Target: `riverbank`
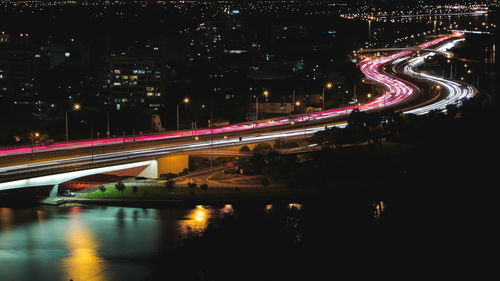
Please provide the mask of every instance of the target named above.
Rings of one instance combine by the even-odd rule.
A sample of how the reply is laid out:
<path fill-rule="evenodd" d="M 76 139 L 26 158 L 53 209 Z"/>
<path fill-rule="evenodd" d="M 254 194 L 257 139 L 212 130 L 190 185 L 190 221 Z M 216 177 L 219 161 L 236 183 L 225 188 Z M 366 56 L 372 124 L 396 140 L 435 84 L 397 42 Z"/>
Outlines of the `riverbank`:
<path fill-rule="evenodd" d="M 262 186 L 254 185 L 226 185 L 223 187 L 214 187 L 213 185 L 190 187 L 186 185 L 176 185 L 170 188 L 163 182 L 150 181 L 141 183 L 130 181 L 132 182 L 123 182 L 123 190 L 118 190 L 115 184 L 104 185 L 101 189 L 95 188 L 87 193 L 80 193 L 75 197 L 63 197 L 53 198 L 57 205 L 72 203 L 129 206 L 139 206 L 143 207 L 180 205 L 203 204 L 235 203 L 240 202 L 264 202 L 287 201 L 302 198 L 304 195 L 304 189 L 292 189 L 277 185 Z"/>

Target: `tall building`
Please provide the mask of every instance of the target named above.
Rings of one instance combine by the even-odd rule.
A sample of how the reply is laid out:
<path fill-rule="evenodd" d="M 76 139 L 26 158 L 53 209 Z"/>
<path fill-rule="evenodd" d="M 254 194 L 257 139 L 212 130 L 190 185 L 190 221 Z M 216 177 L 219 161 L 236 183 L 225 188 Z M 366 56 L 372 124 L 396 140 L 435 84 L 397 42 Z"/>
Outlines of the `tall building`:
<path fill-rule="evenodd" d="M 47 68 L 47 62 L 45 54 L 38 47 L 38 49 L 25 42 L 19 40 L 15 41 L 8 40 L 8 36 L 3 36 L 0 42 L 0 98 L 8 100 L 16 103 L 25 104 L 33 104 L 38 101 L 35 84 L 36 80 L 39 73 Z"/>
<path fill-rule="evenodd" d="M 101 58 L 101 70 L 103 85 L 103 95 L 105 104 L 114 106 L 118 110 L 125 107 L 148 108 L 156 108 L 163 107 L 162 98 L 164 94 L 164 90 L 163 84 L 165 72 L 162 66 L 161 61 L 158 57 L 134 56 L 123 55 L 112 55 Z"/>

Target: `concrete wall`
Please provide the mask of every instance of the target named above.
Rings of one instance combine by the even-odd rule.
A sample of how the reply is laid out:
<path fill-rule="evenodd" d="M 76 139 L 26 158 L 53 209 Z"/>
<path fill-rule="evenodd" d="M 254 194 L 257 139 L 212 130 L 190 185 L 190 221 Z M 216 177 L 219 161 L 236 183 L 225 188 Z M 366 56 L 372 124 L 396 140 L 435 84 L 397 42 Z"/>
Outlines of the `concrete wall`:
<path fill-rule="evenodd" d="M 177 156 L 170 156 L 164 157 L 157 159 L 158 165 L 158 175 L 170 173 L 179 173 L 185 169 L 185 168 L 189 168 L 189 155 L 181 155 Z"/>

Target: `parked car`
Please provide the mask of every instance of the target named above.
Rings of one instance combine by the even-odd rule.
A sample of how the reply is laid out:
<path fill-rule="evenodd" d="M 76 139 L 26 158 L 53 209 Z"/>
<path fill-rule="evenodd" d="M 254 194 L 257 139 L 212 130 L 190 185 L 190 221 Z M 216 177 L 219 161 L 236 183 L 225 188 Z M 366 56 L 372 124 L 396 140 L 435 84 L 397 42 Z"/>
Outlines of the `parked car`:
<path fill-rule="evenodd" d="M 69 190 L 63 190 L 60 194 L 61 196 L 68 197 L 74 197 L 75 195 L 74 193 Z"/>

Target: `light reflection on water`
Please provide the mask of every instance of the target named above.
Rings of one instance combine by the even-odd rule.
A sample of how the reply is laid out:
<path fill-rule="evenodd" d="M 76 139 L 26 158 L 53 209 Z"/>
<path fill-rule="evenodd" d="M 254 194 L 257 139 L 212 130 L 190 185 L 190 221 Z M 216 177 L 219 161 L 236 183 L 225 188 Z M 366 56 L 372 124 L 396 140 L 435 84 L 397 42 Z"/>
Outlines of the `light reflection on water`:
<path fill-rule="evenodd" d="M 373 204 L 373 217 L 377 220 L 382 220 L 385 209 L 385 206 L 384 201 L 378 201 L 374 203 Z"/>
<path fill-rule="evenodd" d="M 143 280 L 150 274 L 151 266 L 159 252 L 170 252 L 179 240 L 193 234 L 202 235 L 214 220 L 230 216 L 236 218 L 240 215 L 230 203 L 222 206 L 197 205 L 192 208 L 171 208 L 161 209 L 84 206 L 64 206 L 60 207 L 40 206 L 21 208 L 0 208 L 0 280 Z M 296 233 L 296 242 L 302 241 L 302 233 L 298 227 L 303 206 L 297 202 L 281 206 L 267 205 L 263 208 L 251 209 L 250 214 L 266 213 L 276 215 L 282 210 L 287 214 L 281 223 Z"/>
<path fill-rule="evenodd" d="M 0 231 L 5 232 L 9 230 L 11 226 L 12 214 L 12 209 L 8 208 L 0 208 Z"/>
<path fill-rule="evenodd" d="M 69 256 L 63 259 L 62 262 L 67 280 L 107 280 L 105 261 L 98 254 L 98 250 L 100 247 L 93 234 L 89 229 L 84 220 L 79 217 L 80 207 L 73 207 L 69 217 L 70 219 L 68 226 L 68 230 L 65 234 L 66 245 L 70 252 Z"/>
<path fill-rule="evenodd" d="M 207 228 L 208 224 L 208 220 L 213 217 L 214 211 L 210 206 L 197 205 L 194 209 L 189 210 L 184 218 L 178 222 L 179 230 L 180 234 L 184 236 L 191 234 L 199 234 L 203 232 Z"/>

